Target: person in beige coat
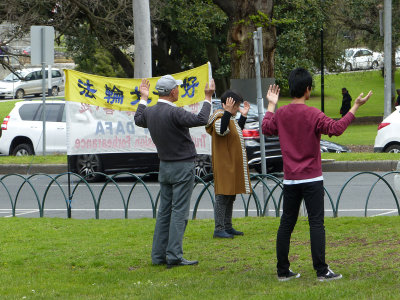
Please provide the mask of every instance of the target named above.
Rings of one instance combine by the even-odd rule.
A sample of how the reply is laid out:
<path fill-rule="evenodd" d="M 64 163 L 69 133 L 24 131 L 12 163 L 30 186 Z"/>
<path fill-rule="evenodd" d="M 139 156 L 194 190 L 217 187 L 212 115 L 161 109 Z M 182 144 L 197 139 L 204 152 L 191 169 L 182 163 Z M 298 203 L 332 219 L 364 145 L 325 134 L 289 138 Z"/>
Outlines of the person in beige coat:
<path fill-rule="evenodd" d="M 233 204 L 236 198 L 236 194 L 251 193 L 251 186 L 247 161 L 247 156 L 242 133 L 250 106 L 250 104 L 246 101 L 236 92 L 228 89 L 221 97 L 221 101 L 223 108 L 215 111 L 210 118 L 206 126 L 206 130 L 212 137 L 212 164 L 214 176 L 215 197 L 214 212 L 215 223 L 214 238 L 232 238 L 236 235 L 243 235 L 243 232 L 235 230 L 232 226 L 232 218 Z M 238 111 L 242 114 L 237 122 L 235 117 Z M 243 109 L 239 106 L 243 103 Z"/>

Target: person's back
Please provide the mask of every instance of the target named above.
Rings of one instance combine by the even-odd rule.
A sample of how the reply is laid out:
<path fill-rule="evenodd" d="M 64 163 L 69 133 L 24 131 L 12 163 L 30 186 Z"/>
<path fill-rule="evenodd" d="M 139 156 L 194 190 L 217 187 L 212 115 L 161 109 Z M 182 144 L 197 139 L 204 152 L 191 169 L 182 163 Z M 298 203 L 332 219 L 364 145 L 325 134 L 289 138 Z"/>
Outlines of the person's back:
<path fill-rule="evenodd" d="M 298 68 L 290 72 L 289 81 L 290 92 L 293 99 L 291 104 L 282 107 L 275 111 L 279 96 L 279 87 L 275 85 L 270 86 L 267 94 L 268 108 L 262 123 L 262 132 L 267 135 L 279 135 L 282 150 L 284 169 L 283 192 L 283 211 L 277 235 L 276 249 L 277 255 L 277 273 L 279 281 L 285 281 L 295 278 L 299 278 L 301 274 L 290 271 L 289 257 L 290 239 L 297 220 L 301 203 L 304 199 L 307 210 L 310 229 L 311 249 L 313 266 L 316 271 L 318 280 L 323 281 L 335 279 L 340 279 L 342 275 L 334 273 L 325 262 L 324 194 L 323 180 L 319 145 L 321 134 L 334 135 L 341 135 L 354 118 L 354 115 L 358 108 L 366 102 L 372 93 L 370 92 L 366 97 L 361 98 L 362 94 L 357 98 L 354 105 L 344 117 L 336 122 L 317 109 L 306 105 L 304 101 L 309 100 L 312 86 L 312 76 L 306 69 Z"/>
<path fill-rule="evenodd" d="M 196 157 L 196 149 L 189 132 L 189 127 L 200 126 L 207 122 L 209 110 L 202 110 L 199 115 L 195 115 L 188 112 L 183 109 L 164 102 L 160 102 L 153 106 L 147 108 L 144 112 L 147 122 L 147 127 L 149 130 L 152 139 L 157 148 L 158 153 L 160 160 L 169 161 L 177 160 L 177 161 Z"/>
<path fill-rule="evenodd" d="M 315 177 L 320 176 L 321 170 L 315 161 L 320 159 L 320 139 L 321 135 L 317 130 L 316 126 L 318 122 L 318 117 L 321 112 L 316 109 L 303 104 L 290 104 L 280 108 L 276 112 L 276 117 L 280 142 L 284 164 L 284 170 L 285 178 L 296 179 L 301 179 L 305 176 L 309 175 Z"/>

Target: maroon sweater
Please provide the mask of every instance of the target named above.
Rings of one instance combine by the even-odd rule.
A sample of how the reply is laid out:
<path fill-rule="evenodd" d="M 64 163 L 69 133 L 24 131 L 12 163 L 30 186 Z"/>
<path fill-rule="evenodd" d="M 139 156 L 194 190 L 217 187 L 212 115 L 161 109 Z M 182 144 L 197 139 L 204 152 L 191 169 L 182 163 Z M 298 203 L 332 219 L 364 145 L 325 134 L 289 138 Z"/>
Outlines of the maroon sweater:
<path fill-rule="evenodd" d="M 290 104 L 279 108 L 275 113 L 267 112 L 262 123 L 262 132 L 266 135 L 279 135 L 280 142 L 283 160 L 284 179 L 291 180 L 298 180 L 314 178 L 322 175 L 320 144 L 321 134 L 325 134 L 331 136 L 338 136 L 342 134 L 348 126 L 355 118 L 353 114 L 349 112 L 341 119 L 336 121 L 328 117 L 322 112 L 316 108 L 308 106 L 304 104 Z"/>

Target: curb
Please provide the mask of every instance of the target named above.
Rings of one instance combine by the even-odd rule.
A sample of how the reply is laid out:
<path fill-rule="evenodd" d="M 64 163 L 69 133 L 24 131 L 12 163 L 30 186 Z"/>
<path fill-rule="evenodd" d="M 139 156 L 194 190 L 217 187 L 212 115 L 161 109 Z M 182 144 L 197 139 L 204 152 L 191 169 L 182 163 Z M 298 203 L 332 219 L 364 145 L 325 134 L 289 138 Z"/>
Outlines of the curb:
<path fill-rule="evenodd" d="M 345 161 L 323 160 L 322 163 L 322 172 L 346 172 L 369 171 L 376 171 L 385 172 L 396 171 L 399 161 L 395 160 L 377 161 Z M 25 164 L 9 164 L 11 165 L 0 164 L 0 174 L 34 174 L 38 173 L 53 174 L 59 174 L 63 173 L 68 172 L 67 164 L 31 164 L 33 165 Z"/>
<path fill-rule="evenodd" d="M 0 174 L 34 174 L 38 173 L 55 174 L 59 174 L 64 173 L 68 171 L 67 165 L 65 164 L 9 164 L 11 165 L 0 164 Z"/>
<path fill-rule="evenodd" d="M 396 170 L 398 165 L 399 161 L 395 160 L 387 160 L 385 161 L 343 161 L 325 162 L 322 164 L 322 168 L 323 172 L 342 172 L 373 171 L 388 172 Z"/>

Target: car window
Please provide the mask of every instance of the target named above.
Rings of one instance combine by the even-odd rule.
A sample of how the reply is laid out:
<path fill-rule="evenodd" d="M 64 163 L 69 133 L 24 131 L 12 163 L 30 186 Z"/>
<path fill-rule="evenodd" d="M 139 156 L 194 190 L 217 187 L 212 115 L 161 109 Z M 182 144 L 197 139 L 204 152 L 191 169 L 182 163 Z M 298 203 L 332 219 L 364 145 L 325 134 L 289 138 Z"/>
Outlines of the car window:
<path fill-rule="evenodd" d="M 35 104 L 31 104 L 23 105 L 19 108 L 19 114 L 22 120 L 29 121 L 33 121 L 35 118 L 37 112 L 41 104 L 39 103 Z"/>
<path fill-rule="evenodd" d="M 52 70 L 52 77 L 54 78 L 61 77 L 61 73 L 57 70 Z"/>
<path fill-rule="evenodd" d="M 36 79 L 36 75 L 35 73 L 37 72 L 32 72 L 28 74 L 25 78 L 25 80 L 29 81 L 34 80 Z"/>
<path fill-rule="evenodd" d="M 62 122 L 62 118 L 64 109 L 64 104 L 58 104 L 52 103 L 54 104 L 46 104 L 46 121 L 51 122 Z M 35 119 L 35 120 L 42 121 L 43 119 L 43 111 L 42 106 L 41 104 L 37 115 Z"/>
<path fill-rule="evenodd" d="M 363 50 L 363 55 L 365 56 L 369 56 L 373 54 L 371 52 L 367 50 Z"/>

